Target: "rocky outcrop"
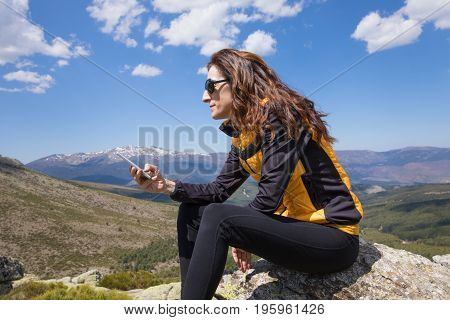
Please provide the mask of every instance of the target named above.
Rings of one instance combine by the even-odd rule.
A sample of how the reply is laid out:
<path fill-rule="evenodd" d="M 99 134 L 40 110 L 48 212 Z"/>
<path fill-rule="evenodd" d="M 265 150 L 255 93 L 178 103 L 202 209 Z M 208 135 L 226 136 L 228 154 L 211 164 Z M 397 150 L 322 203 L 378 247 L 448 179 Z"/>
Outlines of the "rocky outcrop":
<path fill-rule="evenodd" d="M 447 255 L 437 255 L 432 257 L 432 259 L 433 261 L 446 267 L 450 267 L 450 254 L 445 254 Z"/>
<path fill-rule="evenodd" d="M 244 273 L 240 271 L 226 271 L 215 294 L 215 299 L 328 299 L 450 299 L 450 271 L 448 265 L 450 255 L 438 256 L 433 257 L 433 261 L 421 256 L 402 250 L 397 250 L 381 244 L 372 244 L 360 239 L 360 253 L 355 263 L 349 268 L 340 272 L 323 275 L 308 274 L 290 270 L 261 259 L 253 264 L 253 268 Z M 180 282 L 141 289 L 126 291 L 128 295 L 138 300 L 172 300 L 180 298 Z M 109 290 L 95 286 L 102 276 L 98 270 L 92 270 L 77 277 L 47 280 L 41 280 L 46 282 L 57 281 L 62 282 L 70 287 L 82 284 L 90 284 L 98 290 Z M 25 278 L 14 282 L 14 287 L 24 282 L 36 279 L 27 275 Z"/>
<path fill-rule="evenodd" d="M 28 281 L 43 282 L 47 283 L 56 282 L 60 282 L 69 287 L 72 287 L 83 284 L 87 284 L 93 287 L 97 287 L 98 282 L 101 280 L 102 276 L 101 272 L 96 269 L 92 269 L 78 276 L 74 277 L 65 277 L 58 279 L 50 279 L 42 280 L 35 276 L 31 274 L 27 274 L 21 279 L 13 282 L 13 288 L 17 287 Z"/>
<path fill-rule="evenodd" d="M 145 289 L 140 289 L 132 290 L 125 292 L 136 300 L 180 300 L 181 288 L 180 282 L 175 282 L 177 283 L 164 284 L 152 287 Z"/>
<path fill-rule="evenodd" d="M 10 257 L 0 256 L 0 295 L 8 293 L 12 288 L 12 282 L 22 278 L 24 274 L 24 267 L 22 263 L 17 260 Z"/>
<path fill-rule="evenodd" d="M 450 299 L 450 275 L 449 268 L 431 261 L 425 257 L 402 250 L 395 249 L 379 244 L 370 244 L 360 239 L 360 253 L 355 263 L 349 268 L 340 272 L 324 275 L 316 275 L 297 272 L 280 267 L 264 260 L 260 260 L 253 264 L 254 269 L 249 270 L 246 274 L 239 271 L 224 275 L 216 294 L 218 298 L 227 299 Z"/>

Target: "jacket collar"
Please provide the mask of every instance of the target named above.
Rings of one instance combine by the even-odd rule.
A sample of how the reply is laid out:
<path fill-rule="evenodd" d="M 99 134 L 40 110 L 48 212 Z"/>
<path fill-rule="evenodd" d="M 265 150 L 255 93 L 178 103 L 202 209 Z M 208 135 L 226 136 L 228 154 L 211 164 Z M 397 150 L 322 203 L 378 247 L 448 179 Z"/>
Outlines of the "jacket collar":
<path fill-rule="evenodd" d="M 219 129 L 229 136 L 232 137 L 237 137 L 241 134 L 240 133 L 238 130 L 234 129 L 232 125 L 231 124 L 229 119 L 227 119 L 220 125 Z"/>

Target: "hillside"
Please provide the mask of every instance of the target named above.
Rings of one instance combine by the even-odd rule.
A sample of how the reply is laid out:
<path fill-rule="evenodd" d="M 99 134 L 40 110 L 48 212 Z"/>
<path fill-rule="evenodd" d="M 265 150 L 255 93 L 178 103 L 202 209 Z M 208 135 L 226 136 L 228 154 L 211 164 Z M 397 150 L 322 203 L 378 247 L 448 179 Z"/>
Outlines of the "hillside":
<path fill-rule="evenodd" d="M 12 256 L 23 262 L 29 272 L 45 277 L 55 277 L 84 272 L 87 267 L 97 267 L 103 270 L 117 267 L 118 257 L 132 249 L 141 248 L 155 241 L 166 241 L 172 243 L 176 233 L 176 206 L 117 195 L 107 192 L 90 189 L 38 173 L 26 168 L 19 162 L 8 158 L 0 157 L 0 229 L 0 255 Z"/>
<path fill-rule="evenodd" d="M 403 249 L 423 255 L 428 257 L 450 253 L 450 184 L 425 184 L 415 186 L 401 187 L 371 194 L 363 193 L 358 193 L 365 209 L 365 216 L 362 223 L 362 234 L 365 239 L 388 245 L 395 248 Z"/>

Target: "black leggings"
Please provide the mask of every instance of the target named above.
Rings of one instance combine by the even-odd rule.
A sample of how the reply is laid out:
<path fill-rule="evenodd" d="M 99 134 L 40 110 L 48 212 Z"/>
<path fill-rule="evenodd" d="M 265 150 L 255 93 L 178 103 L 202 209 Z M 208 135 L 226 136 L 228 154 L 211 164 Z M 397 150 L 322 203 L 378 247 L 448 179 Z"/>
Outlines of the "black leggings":
<path fill-rule="evenodd" d="M 359 238 L 334 228 L 277 215 L 265 215 L 251 208 L 221 203 L 212 203 L 208 205 L 201 205 L 180 203 L 177 225 L 181 278 L 182 286 L 181 299 L 211 299 L 222 277 L 227 257 L 229 246 L 239 248 L 257 255 L 271 262 L 287 268 L 310 273 L 326 273 L 338 271 L 349 267 L 356 259 L 359 249 Z"/>

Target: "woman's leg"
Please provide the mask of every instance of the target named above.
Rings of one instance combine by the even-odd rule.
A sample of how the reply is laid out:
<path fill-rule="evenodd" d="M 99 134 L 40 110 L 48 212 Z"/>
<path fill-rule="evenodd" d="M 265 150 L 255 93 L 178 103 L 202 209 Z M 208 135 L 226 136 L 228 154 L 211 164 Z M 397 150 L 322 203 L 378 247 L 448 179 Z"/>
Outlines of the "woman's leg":
<path fill-rule="evenodd" d="M 194 249 L 195 241 L 200 224 L 202 214 L 206 206 L 185 203 L 181 203 L 179 207 L 177 222 L 178 244 L 180 267 L 181 285 L 183 289 L 186 276 Z"/>
<path fill-rule="evenodd" d="M 275 215 L 265 215 L 248 207 L 214 203 L 193 212 L 193 217 L 202 218 L 194 245 L 182 252 L 185 257 L 190 249 L 190 261 L 181 294 L 181 299 L 211 299 L 221 279 L 225 264 L 229 245 L 240 248 L 264 258 L 269 261 L 298 271 L 316 273 L 326 273 L 341 270 L 351 265 L 355 260 L 358 254 L 359 242 L 357 236 L 352 236 L 334 228 Z"/>

